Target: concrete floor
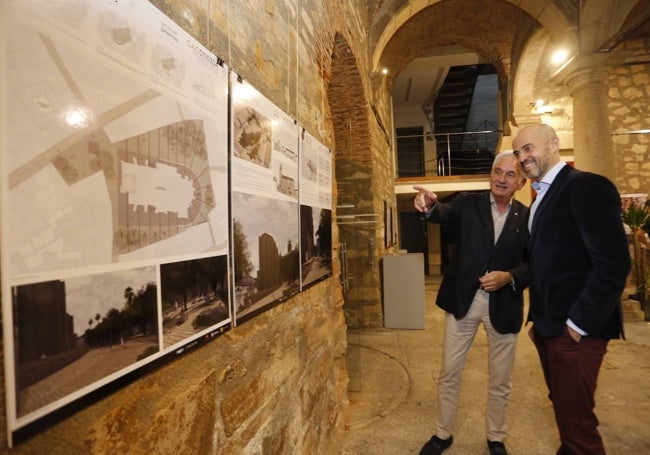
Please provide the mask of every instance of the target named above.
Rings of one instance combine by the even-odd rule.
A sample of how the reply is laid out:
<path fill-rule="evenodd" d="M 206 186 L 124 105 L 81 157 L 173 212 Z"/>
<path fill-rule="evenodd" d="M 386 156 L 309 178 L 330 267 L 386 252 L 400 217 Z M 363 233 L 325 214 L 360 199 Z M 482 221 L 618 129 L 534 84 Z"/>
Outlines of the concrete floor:
<path fill-rule="evenodd" d="M 347 431 L 338 455 L 399 455 L 418 454 L 421 447 L 431 436 L 435 425 L 437 381 L 442 351 L 443 312 L 434 304 L 439 278 L 426 278 L 425 330 L 397 329 L 375 329 L 353 330 L 348 331 L 349 404 L 346 414 Z M 600 429 L 609 455 L 633 455 L 650 454 L 650 322 L 625 323 L 627 339 L 611 341 L 601 369 L 596 399 L 596 411 L 600 421 Z M 508 436 L 505 442 L 511 455 L 554 455 L 560 443 L 551 406 L 535 349 L 524 328 L 519 337 L 513 382 L 513 390 L 508 412 Z M 487 384 L 487 344 L 484 331 L 480 329 L 470 351 L 463 376 L 453 445 L 444 455 L 487 454 L 484 418 Z"/>

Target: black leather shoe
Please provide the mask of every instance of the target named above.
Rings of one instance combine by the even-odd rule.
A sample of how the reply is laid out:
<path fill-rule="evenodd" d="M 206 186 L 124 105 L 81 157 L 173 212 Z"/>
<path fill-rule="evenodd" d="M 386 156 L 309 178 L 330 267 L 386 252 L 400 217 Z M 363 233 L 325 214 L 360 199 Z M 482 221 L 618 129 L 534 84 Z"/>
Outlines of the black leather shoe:
<path fill-rule="evenodd" d="M 440 455 L 445 450 L 451 446 L 453 442 L 453 437 L 451 436 L 447 439 L 440 439 L 434 434 L 431 439 L 423 446 L 418 455 Z"/>
<path fill-rule="evenodd" d="M 490 455 L 508 455 L 508 453 L 505 446 L 503 442 L 497 441 L 490 441 L 488 440 L 487 442 Z"/>

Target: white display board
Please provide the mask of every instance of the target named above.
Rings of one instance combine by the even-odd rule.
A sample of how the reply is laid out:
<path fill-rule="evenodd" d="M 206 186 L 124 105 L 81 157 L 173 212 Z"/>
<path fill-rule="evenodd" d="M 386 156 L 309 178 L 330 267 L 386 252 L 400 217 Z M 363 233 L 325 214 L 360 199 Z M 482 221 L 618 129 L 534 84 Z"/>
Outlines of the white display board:
<path fill-rule="evenodd" d="M 300 290 L 300 286 L 298 164 L 298 127 L 296 122 L 246 81 L 231 73 L 231 206 L 233 245 L 234 316 L 236 324 L 285 300 Z"/>
<path fill-rule="evenodd" d="M 39 419 L 165 356 L 177 354 L 230 326 L 228 171 L 228 72 L 223 63 L 148 2 L 86 1 L 62 2 L 34 1 L 1 1 L 3 69 L 0 85 L 2 201 L 2 293 L 8 421 L 10 439 L 19 430 L 38 423 Z"/>
<path fill-rule="evenodd" d="M 300 226 L 301 290 L 332 275 L 332 169 L 333 165 L 331 151 L 321 143 L 311 134 L 304 130 L 300 134 L 299 160 L 300 166 L 299 188 L 300 200 Z"/>

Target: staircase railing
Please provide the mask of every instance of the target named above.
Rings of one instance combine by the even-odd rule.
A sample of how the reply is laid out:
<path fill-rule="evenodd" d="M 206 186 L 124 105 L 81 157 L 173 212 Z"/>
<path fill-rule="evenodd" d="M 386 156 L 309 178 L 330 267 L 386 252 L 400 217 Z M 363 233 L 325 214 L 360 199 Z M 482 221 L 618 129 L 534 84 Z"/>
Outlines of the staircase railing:
<path fill-rule="evenodd" d="M 444 176 L 474 174 L 490 174 L 492 162 L 500 139 L 500 132 L 488 130 L 453 133 L 442 133 L 434 134 L 437 149 L 436 154 L 437 175 Z"/>

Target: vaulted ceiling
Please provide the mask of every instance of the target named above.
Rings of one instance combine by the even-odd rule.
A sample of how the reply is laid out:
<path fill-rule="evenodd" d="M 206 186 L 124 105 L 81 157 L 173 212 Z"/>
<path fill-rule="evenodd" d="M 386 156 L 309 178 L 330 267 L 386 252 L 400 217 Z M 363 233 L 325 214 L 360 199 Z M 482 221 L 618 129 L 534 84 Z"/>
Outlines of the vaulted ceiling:
<path fill-rule="evenodd" d="M 480 62 L 490 62 L 496 69 L 502 94 L 503 120 L 510 114 L 509 110 L 512 105 L 512 86 L 523 55 L 532 37 L 543 33 L 545 46 L 565 46 L 573 53 L 608 52 L 627 40 L 650 37 L 650 0 L 601 0 L 590 2 L 573 0 L 369 0 L 368 9 L 370 26 L 369 47 L 374 69 L 388 68 L 388 86 L 405 95 L 405 87 L 399 87 L 398 77 L 409 84 L 409 96 L 394 97 L 393 103 L 415 102 L 421 105 L 423 98 L 435 96 L 436 89 L 451 63 L 461 57 Z M 536 69 L 526 68 L 535 73 Z"/>

